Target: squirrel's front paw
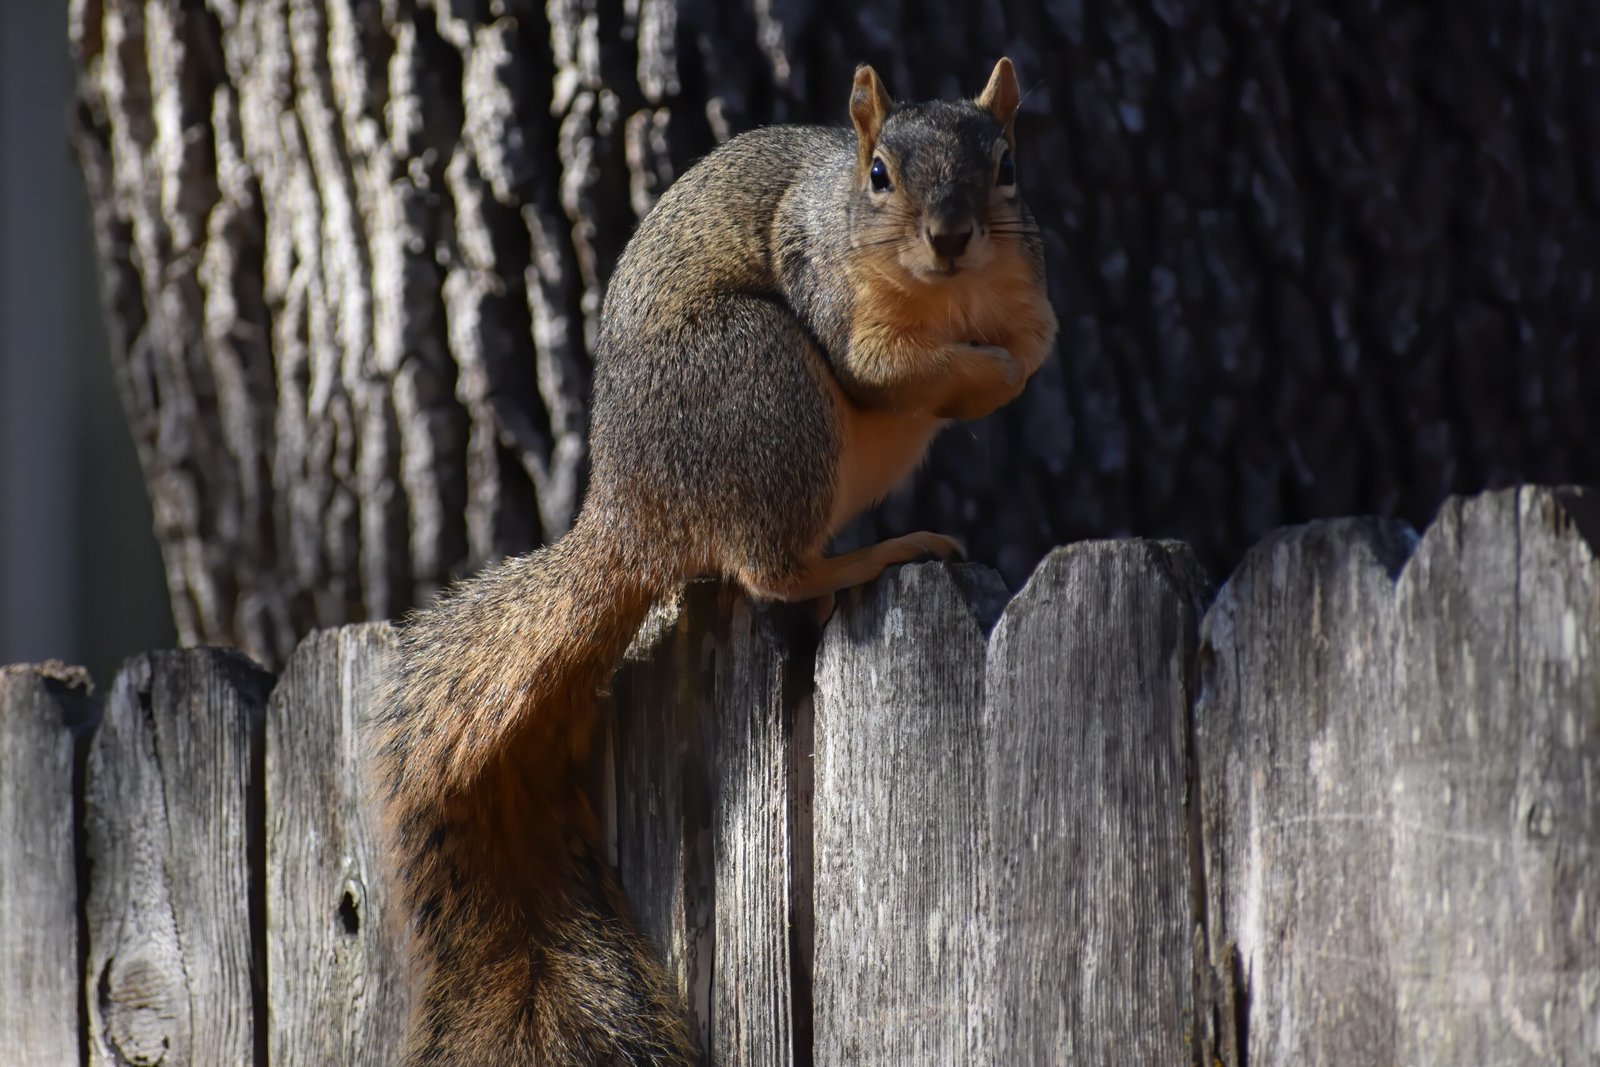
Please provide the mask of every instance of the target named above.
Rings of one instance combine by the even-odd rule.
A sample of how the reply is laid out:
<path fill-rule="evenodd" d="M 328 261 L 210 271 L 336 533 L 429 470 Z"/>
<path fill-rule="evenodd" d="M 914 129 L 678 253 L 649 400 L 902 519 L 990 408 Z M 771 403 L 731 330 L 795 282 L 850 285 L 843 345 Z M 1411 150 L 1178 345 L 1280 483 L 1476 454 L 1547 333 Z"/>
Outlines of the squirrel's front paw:
<path fill-rule="evenodd" d="M 1027 369 L 1004 347 L 971 342 L 958 348 L 968 371 L 946 405 L 935 413 L 940 417 L 961 420 L 980 419 L 1015 399 L 1022 391 L 1029 376 Z"/>
<path fill-rule="evenodd" d="M 1007 394 L 1003 402 L 1007 402 L 1019 395 L 1027 381 L 1028 374 L 1026 369 L 1006 347 L 973 343 L 968 347 L 973 351 L 981 354 L 987 359 L 992 361 L 997 370 L 998 378 Z"/>

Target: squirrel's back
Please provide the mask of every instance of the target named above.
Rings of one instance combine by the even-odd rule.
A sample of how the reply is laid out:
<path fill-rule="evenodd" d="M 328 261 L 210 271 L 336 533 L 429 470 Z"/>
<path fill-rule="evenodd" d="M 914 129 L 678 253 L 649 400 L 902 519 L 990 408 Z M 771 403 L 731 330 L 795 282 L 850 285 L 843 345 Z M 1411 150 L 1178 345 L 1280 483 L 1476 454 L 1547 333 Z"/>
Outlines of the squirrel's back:
<path fill-rule="evenodd" d="M 800 203 L 808 213 L 837 205 L 835 222 L 843 224 L 843 189 L 848 186 L 855 153 L 853 136 L 847 130 L 807 125 L 776 125 L 749 130 L 716 147 L 679 177 L 642 219 L 617 264 L 602 313 L 597 365 L 629 357 L 637 338 L 676 328 L 679 314 L 696 299 L 728 291 L 782 296 L 782 287 L 774 258 L 775 244 L 798 243 L 802 233 L 778 234 L 780 214 L 792 219 Z M 825 226 L 805 235 L 813 241 L 829 237 Z M 847 239 L 842 227 L 835 236 Z"/>

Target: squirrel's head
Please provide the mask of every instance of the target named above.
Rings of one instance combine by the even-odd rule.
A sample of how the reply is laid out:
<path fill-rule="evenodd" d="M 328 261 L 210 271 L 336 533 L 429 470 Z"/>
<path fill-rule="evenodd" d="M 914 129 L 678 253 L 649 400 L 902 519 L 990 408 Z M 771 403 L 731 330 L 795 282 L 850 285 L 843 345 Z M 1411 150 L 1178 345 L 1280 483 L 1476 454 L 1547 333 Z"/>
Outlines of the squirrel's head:
<path fill-rule="evenodd" d="M 855 73 L 850 110 L 858 141 L 852 233 L 854 249 L 894 261 L 916 280 L 932 281 L 985 267 L 1011 243 L 1034 238 L 1036 231 L 1018 196 L 1013 123 L 1022 98 L 1011 60 L 1002 57 L 996 65 L 985 90 L 974 100 L 895 104 L 871 66 L 861 65 Z"/>

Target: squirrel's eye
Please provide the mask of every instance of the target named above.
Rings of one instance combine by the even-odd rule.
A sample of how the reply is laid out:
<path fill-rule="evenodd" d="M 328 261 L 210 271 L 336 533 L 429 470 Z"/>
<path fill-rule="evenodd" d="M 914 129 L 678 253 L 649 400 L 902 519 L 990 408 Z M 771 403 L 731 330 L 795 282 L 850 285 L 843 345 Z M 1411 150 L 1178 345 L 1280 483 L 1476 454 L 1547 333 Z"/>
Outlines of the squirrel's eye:
<path fill-rule="evenodd" d="M 1015 166 L 1011 153 L 1007 151 L 1001 155 L 997 170 L 996 184 L 1003 187 L 1015 185 Z"/>
<path fill-rule="evenodd" d="M 891 189 L 891 183 L 886 165 L 883 160 L 875 158 L 870 169 L 871 188 L 875 192 L 885 192 Z"/>

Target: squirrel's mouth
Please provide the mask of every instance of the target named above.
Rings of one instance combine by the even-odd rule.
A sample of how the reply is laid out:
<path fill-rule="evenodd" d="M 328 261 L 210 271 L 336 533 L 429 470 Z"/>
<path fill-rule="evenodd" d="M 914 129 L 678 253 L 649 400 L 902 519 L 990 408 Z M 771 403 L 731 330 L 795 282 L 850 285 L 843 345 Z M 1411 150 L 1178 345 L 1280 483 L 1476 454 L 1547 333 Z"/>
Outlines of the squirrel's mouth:
<path fill-rule="evenodd" d="M 968 250 L 956 255 L 942 255 L 925 244 L 916 249 L 902 251 L 899 263 L 905 272 L 918 281 L 935 285 L 982 268 L 985 263 L 985 257 Z"/>
<path fill-rule="evenodd" d="M 962 271 L 962 266 L 956 261 L 935 258 L 931 263 L 918 264 L 912 271 L 916 277 L 922 280 L 936 280 L 954 277 Z"/>

